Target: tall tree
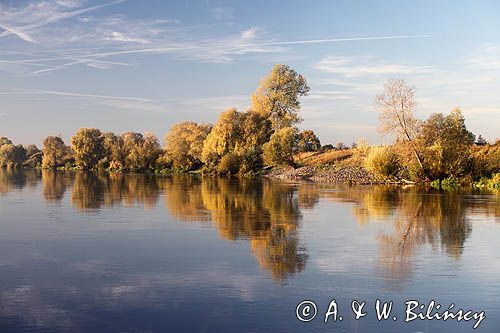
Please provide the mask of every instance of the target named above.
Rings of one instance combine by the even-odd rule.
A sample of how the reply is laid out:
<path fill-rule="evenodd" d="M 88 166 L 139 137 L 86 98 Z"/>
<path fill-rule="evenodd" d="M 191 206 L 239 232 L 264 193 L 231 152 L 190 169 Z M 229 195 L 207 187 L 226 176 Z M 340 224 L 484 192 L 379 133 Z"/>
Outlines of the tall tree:
<path fill-rule="evenodd" d="M 426 175 L 424 168 L 421 154 L 415 142 L 419 129 L 420 123 L 414 116 L 416 102 L 414 101 L 415 89 L 407 84 L 404 80 L 398 79 L 389 79 L 385 85 L 385 92 L 376 96 L 376 105 L 379 113 L 380 123 L 379 130 L 383 133 L 388 133 L 395 134 L 397 138 L 402 139 L 408 142 L 423 174 Z"/>
<path fill-rule="evenodd" d="M 271 120 L 272 124 L 274 130 L 295 125 L 301 121 L 301 119 L 298 113 L 300 109 L 300 97 L 307 95 L 310 89 L 305 78 L 287 65 L 277 64 L 273 68 L 269 74 L 261 81 L 259 86 L 252 96 L 252 110 Z"/>

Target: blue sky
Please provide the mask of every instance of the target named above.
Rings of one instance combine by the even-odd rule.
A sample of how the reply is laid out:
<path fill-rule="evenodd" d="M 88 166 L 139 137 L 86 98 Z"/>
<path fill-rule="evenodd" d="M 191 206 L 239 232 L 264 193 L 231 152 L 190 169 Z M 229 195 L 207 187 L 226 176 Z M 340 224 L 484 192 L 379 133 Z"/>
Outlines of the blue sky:
<path fill-rule="evenodd" d="M 263 76 L 277 63 L 288 64 L 306 77 L 311 87 L 310 95 L 303 98 L 301 114 L 304 120 L 300 127 L 316 130 L 323 143 L 352 142 L 362 137 L 373 143 L 390 141 L 377 133 L 378 118 L 374 106 L 374 98 L 388 78 L 403 78 L 417 88 L 417 117 L 424 118 L 434 112 L 448 112 L 457 105 L 462 108 L 469 129 L 491 140 L 499 137 L 500 118 L 500 4 L 495 1 L 221 1 L 57 0 L 33 1 L 0 0 L 0 135 L 9 137 L 17 143 L 40 143 L 45 136 L 60 134 L 66 140 L 80 127 L 95 127 L 119 133 L 130 130 L 154 132 L 161 140 L 172 124 L 187 120 L 214 122 L 221 111 L 233 106 L 243 111 L 250 106 L 250 96 Z"/>

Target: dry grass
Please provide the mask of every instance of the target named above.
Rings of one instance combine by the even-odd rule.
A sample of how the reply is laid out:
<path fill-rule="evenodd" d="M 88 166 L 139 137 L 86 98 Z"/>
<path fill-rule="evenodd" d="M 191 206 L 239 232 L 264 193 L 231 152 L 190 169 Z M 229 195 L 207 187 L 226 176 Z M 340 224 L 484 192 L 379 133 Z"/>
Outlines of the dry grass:
<path fill-rule="evenodd" d="M 312 166 L 323 165 L 330 165 L 343 160 L 350 158 L 353 154 L 351 150 L 331 150 L 323 153 L 319 152 L 309 152 L 299 153 L 294 156 L 295 162 L 300 165 Z"/>

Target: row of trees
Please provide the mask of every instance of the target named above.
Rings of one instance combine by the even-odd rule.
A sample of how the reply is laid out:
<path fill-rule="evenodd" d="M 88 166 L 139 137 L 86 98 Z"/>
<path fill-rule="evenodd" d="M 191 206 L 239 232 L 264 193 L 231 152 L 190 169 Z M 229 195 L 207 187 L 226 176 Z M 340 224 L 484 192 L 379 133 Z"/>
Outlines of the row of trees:
<path fill-rule="evenodd" d="M 14 145 L 12 141 L 5 137 L 0 137 L 0 167 L 37 167 L 41 165 L 42 157 L 42 152 L 34 145 L 23 146 L 22 144 Z"/>
<path fill-rule="evenodd" d="M 67 146 L 60 136 L 49 136 L 44 139 L 42 151 L 32 144 L 26 147 L 19 145 L 14 145 L 8 138 L 0 137 L 0 167 L 8 167 L 12 168 L 19 167 L 35 168 L 40 167 L 48 169 L 53 168 L 70 168 L 75 167 L 86 170 L 95 169 L 104 169 L 116 171 L 137 171 L 154 170 L 161 161 L 162 150 L 158 140 L 152 133 L 145 133 L 127 132 L 121 135 L 116 135 L 110 132 L 105 133 L 97 129 L 91 128 L 81 128 L 71 138 L 71 146 Z"/>
<path fill-rule="evenodd" d="M 160 147 L 159 141 L 153 134 L 129 132 L 120 135 L 91 128 L 81 128 L 71 139 L 71 146 L 67 146 L 59 136 L 49 136 L 44 140 L 42 152 L 35 146 L 14 145 L 8 138 L 0 138 L 0 166 L 41 166 L 45 168 L 72 167 L 83 169 L 104 169 L 116 171 L 136 171 L 172 169 L 189 171 L 201 169 L 206 172 L 221 174 L 247 174 L 257 172 L 266 166 L 288 165 L 295 166 L 295 158 L 298 152 L 321 150 L 320 141 L 313 131 L 307 130 L 300 132 L 297 126 L 300 122 L 300 98 L 308 94 L 310 89 L 304 77 L 287 65 L 275 65 L 269 74 L 262 80 L 252 96 L 252 108 L 243 112 L 231 108 L 221 113 L 215 124 L 199 124 L 191 121 L 175 124 L 166 135 L 164 148 Z M 395 136 L 394 145 L 379 147 L 351 147 L 357 157 L 350 162 L 358 166 L 361 161 L 371 171 L 382 178 L 421 180 L 440 180 L 448 178 L 473 178 L 490 177 L 500 171 L 500 143 L 490 144 L 480 137 L 476 141 L 474 135 L 465 127 L 465 120 L 459 108 L 448 114 L 435 113 L 423 122 L 415 117 L 415 89 L 402 80 L 388 80 L 383 94 L 377 96 L 377 106 L 380 116 L 380 132 Z M 337 149 L 349 149 L 342 144 L 338 144 Z"/>
<path fill-rule="evenodd" d="M 157 161 L 162 152 L 159 141 L 154 134 L 147 132 L 144 134 L 133 132 L 128 132 L 118 135 L 111 132 L 103 132 L 98 129 L 90 128 L 81 128 L 71 138 L 71 146 L 66 146 L 62 139 L 57 136 L 50 136 L 45 139 L 43 143 L 43 154 L 42 167 L 47 168 L 52 168 L 76 166 L 78 168 L 86 170 L 97 169 L 105 169 L 115 171 L 139 171 L 152 170 L 156 168 Z"/>
<path fill-rule="evenodd" d="M 320 142 L 314 132 L 309 130 L 301 132 L 295 127 L 301 120 L 299 115 L 300 105 L 299 97 L 309 94 L 309 88 L 304 77 L 285 65 L 276 65 L 262 81 L 252 97 L 252 108 L 242 113 L 234 108 L 222 112 L 214 125 L 185 122 L 173 125 L 166 137 L 164 150 L 160 146 L 158 139 L 151 133 L 144 134 L 129 132 L 119 135 L 93 128 L 81 128 L 71 139 L 71 146 L 67 146 L 60 136 L 49 136 L 43 142 L 42 152 L 32 145 L 27 148 L 13 145 L 7 138 L 0 151 L 0 162 L 6 166 L 41 166 L 45 168 L 75 167 L 88 170 L 93 169 L 140 171 L 170 168 L 187 171 L 203 168 L 204 171 L 221 174 L 244 174 L 256 172 L 265 165 L 294 164 L 293 155 L 299 151 L 315 151 L 321 148 Z"/>

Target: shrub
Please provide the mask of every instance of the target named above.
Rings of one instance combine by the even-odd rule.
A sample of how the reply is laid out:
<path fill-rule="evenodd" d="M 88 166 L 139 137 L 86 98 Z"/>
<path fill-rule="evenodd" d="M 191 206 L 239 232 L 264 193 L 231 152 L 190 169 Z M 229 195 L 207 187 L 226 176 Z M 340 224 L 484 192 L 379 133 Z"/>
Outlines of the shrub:
<path fill-rule="evenodd" d="M 500 173 L 496 173 L 490 180 L 488 180 L 487 186 L 491 188 L 498 189 L 500 189 Z"/>
<path fill-rule="evenodd" d="M 221 175 L 233 175 L 238 173 L 239 169 L 239 161 L 238 157 L 234 154 L 232 153 L 228 153 L 222 157 L 217 167 L 217 172 Z"/>
<path fill-rule="evenodd" d="M 471 169 L 472 173 L 475 178 L 489 177 L 495 174 L 500 172 L 500 139 L 493 144 L 486 144 L 479 146 L 474 146 L 471 148 L 472 162 Z"/>
<path fill-rule="evenodd" d="M 251 174 L 261 169 L 263 165 L 261 149 L 249 149 L 242 153 L 239 157 L 239 164 L 240 162 L 239 171 L 240 174 Z"/>
<path fill-rule="evenodd" d="M 271 136 L 269 142 L 263 145 L 264 160 L 266 164 L 275 166 L 280 165 L 286 164 L 294 166 L 294 162 L 293 155 L 297 149 L 298 139 L 298 132 L 296 128 L 291 127 L 287 127 L 282 129 L 278 130 Z"/>
<path fill-rule="evenodd" d="M 385 179 L 393 178 L 398 173 L 399 169 L 399 163 L 397 154 L 393 151 L 392 147 L 388 146 L 383 146 L 379 147 L 373 147 L 368 154 L 365 160 L 365 167 L 370 171 L 380 178 Z"/>

